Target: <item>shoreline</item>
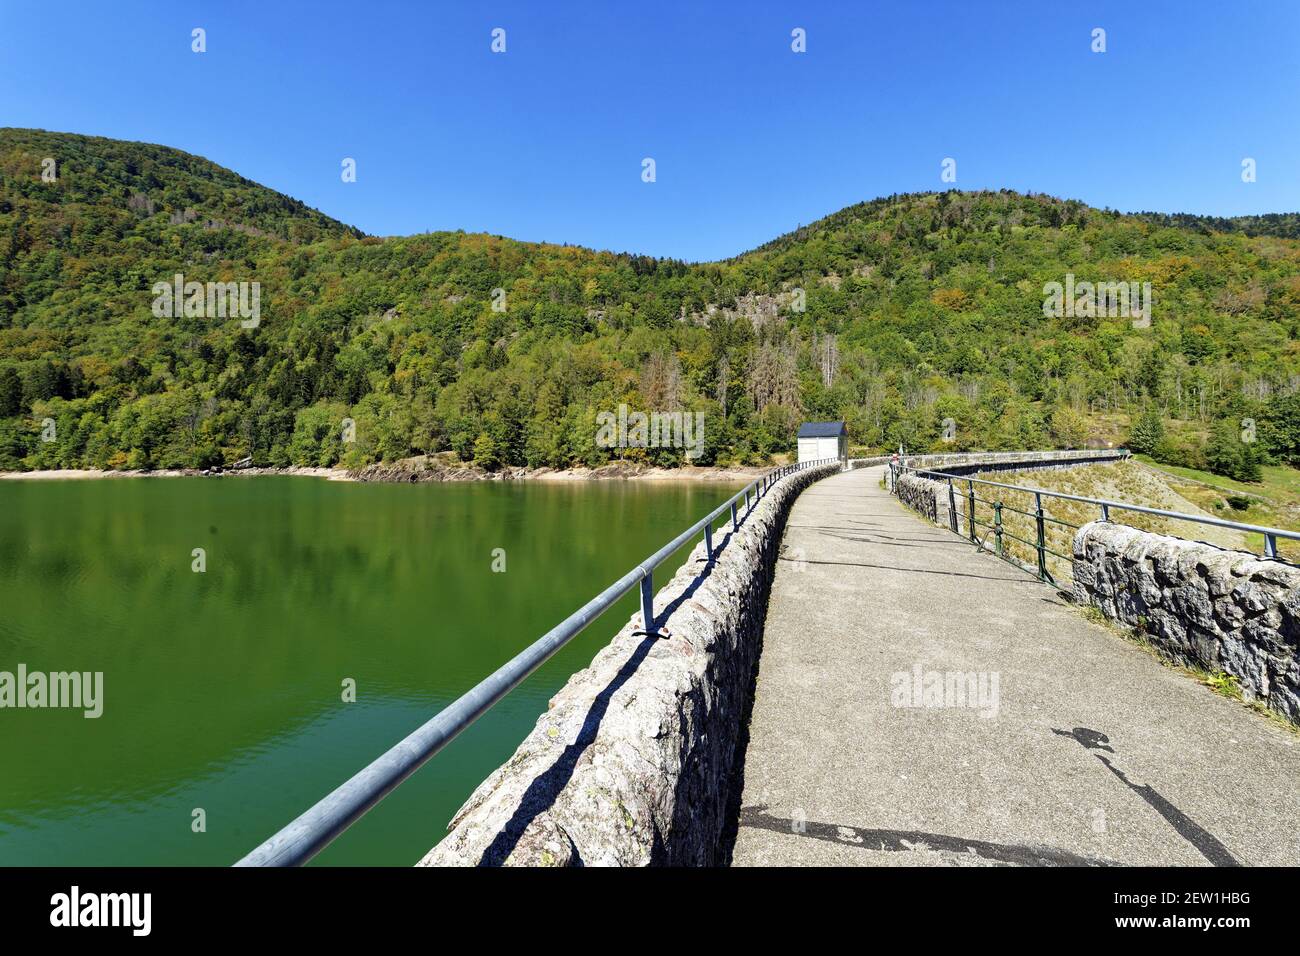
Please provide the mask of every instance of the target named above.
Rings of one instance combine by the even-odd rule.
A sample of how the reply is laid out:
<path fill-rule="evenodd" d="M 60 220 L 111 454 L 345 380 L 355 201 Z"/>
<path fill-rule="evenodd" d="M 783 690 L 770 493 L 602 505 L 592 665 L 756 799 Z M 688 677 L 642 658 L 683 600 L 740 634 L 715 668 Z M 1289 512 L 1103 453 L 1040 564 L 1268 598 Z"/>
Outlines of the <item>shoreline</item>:
<path fill-rule="evenodd" d="M 143 478 L 221 477 L 227 476 L 242 477 L 256 477 L 272 475 L 288 475 L 324 478 L 328 480 L 343 481 L 356 480 L 344 469 L 300 467 L 294 466 L 283 468 L 251 468 L 210 473 L 195 469 L 126 470 L 62 469 L 23 471 L 0 471 L 0 480 L 85 480 Z"/>
<path fill-rule="evenodd" d="M 334 467 L 258 467 L 211 472 L 195 469 L 125 470 L 63 469 L 24 471 L 0 471 L 0 480 L 34 481 L 127 479 L 132 478 L 200 478 L 289 476 L 320 478 L 328 481 L 402 483 L 492 481 L 537 481 L 562 482 L 627 480 L 640 481 L 748 482 L 761 476 L 778 465 L 663 468 L 615 463 L 592 468 L 583 467 L 564 469 L 509 467 L 493 472 L 471 467 L 418 467 L 405 463 L 373 464 L 357 471 Z"/>

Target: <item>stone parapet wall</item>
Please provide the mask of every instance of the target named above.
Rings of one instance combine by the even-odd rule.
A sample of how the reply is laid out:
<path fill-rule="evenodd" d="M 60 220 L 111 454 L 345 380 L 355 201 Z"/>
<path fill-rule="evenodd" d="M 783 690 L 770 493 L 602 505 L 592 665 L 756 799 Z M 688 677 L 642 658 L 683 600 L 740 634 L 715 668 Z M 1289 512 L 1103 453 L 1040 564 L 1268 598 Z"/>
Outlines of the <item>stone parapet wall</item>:
<path fill-rule="evenodd" d="M 654 600 L 658 624 L 672 635 L 666 639 L 644 636 L 638 612 L 586 668 L 570 678 L 513 756 L 476 789 L 450 822 L 448 835 L 421 860 L 419 865 L 714 865 L 721 861 L 744 716 L 750 703 L 768 596 L 788 511 L 804 486 L 842 470 L 839 462 L 788 475 L 772 486 L 744 518 L 738 532 L 715 531 L 716 560 L 708 567 L 701 543 Z"/>
<path fill-rule="evenodd" d="M 848 459 L 848 470 L 877 466 L 887 464 L 891 460 L 891 456 L 880 456 L 869 458 L 852 458 Z"/>
<path fill-rule="evenodd" d="M 1109 618 L 1138 630 L 1177 661 L 1235 677 L 1246 699 L 1257 699 L 1294 722 L 1300 722 L 1300 568 L 1275 560 L 1105 522 L 1091 522 L 1076 533 L 1073 548 L 1073 593 L 1077 603 L 1096 607 Z"/>
<path fill-rule="evenodd" d="M 905 472 L 897 480 L 896 492 L 900 501 L 934 523 L 947 525 L 948 519 L 947 483 L 924 478 Z"/>
<path fill-rule="evenodd" d="M 952 474 L 970 475 L 983 471 L 1055 469 L 1126 460 L 1130 455 L 1126 449 L 1106 449 L 1102 450 L 1067 450 L 1012 452 L 978 452 L 907 456 L 903 460 L 907 466 L 919 469 L 932 469 Z"/>

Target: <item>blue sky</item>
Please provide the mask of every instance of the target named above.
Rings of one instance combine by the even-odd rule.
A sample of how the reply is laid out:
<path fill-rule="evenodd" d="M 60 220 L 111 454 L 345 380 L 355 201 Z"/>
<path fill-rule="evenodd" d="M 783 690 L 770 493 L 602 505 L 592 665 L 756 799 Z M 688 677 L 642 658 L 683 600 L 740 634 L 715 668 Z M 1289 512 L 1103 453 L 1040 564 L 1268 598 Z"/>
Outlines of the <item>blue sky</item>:
<path fill-rule="evenodd" d="M 1228 215 L 1300 209 L 1300 2 L 1067 2 L 650 2 L 262 2 L 199 0 L 29 3 L 0 2 L 0 123 L 161 143 L 197 153 L 376 235 L 459 229 L 697 260 L 730 256 L 852 203 L 896 192 L 939 189 L 942 159 L 957 160 L 957 187 L 1043 191 L 1105 207 Z M 357 183 L 340 181 L 342 158 L 357 159 Z M 1257 161 L 1258 182 L 1241 182 L 1242 157 Z M 191 52 L 193 27 L 207 30 L 207 53 Z M 491 53 L 491 30 L 505 28 L 507 52 Z M 806 30 L 807 53 L 791 52 L 791 30 Z M 1106 29 L 1106 53 L 1090 51 L 1094 27 Z M 644 157 L 655 158 L 657 182 L 641 182 Z"/>

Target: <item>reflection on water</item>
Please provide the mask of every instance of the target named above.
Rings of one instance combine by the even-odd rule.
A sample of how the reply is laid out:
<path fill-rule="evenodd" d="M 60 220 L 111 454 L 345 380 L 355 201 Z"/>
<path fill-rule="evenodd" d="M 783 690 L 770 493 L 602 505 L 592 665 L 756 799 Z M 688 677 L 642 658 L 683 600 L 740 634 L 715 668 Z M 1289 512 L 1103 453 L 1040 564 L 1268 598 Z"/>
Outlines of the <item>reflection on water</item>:
<path fill-rule="evenodd" d="M 0 864 L 230 864 L 731 493 L 732 487 L 668 483 L 498 483 L 374 485 L 279 478 L 0 482 L 0 670 L 103 671 L 104 716 L 86 720 L 78 710 L 0 710 Z M 321 863 L 409 864 L 440 837 L 450 816 L 477 783 L 514 750 L 556 689 L 636 610 L 630 595 L 320 856 Z M 342 683 L 356 680 L 357 702 L 343 703 Z M 495 548 L 505 549 L 506 572 L 491 570 Z M 206 815 L 206 833 L 191 829 L 196 808 Z M 206 572 L 190 570 L 198 548 L 205 552 Z"/>

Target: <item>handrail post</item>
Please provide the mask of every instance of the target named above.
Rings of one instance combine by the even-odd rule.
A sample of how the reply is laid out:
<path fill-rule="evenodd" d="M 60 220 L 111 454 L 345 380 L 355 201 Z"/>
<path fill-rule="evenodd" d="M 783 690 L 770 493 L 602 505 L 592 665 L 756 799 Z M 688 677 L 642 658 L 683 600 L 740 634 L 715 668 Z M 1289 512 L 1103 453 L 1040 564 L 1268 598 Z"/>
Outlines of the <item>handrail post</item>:
<path fill-rule="evenodd" d="M 1103 522 L 1110 522 L 1109 509 L 1109 505 L 1105 503 L 1102 503 L 1101 508 L 1101 516 L 1100 520 Z"/>
<path fill-rule="evenodd" d="M 647 635 L 655 633 L 653 605 L 653 570 L 647 570 L 641 581 L 641 600 L 644 631 Z"/>
<path fill-rule="evenodd" d="M 712 519 L 705 527 L 704 531 L 706 554 L 706 562 L 711 564 L 713 562 L 712 523 Z"/>
<path fill-rule="evenodd" d="M 1045 527 L 1041 493 L 1035 493 L 1038 570 L 1040 580 L 1046 581 L 1048 577 L 1045 549 Z"/>
<path fill-rule="evenodd" d="M 968 480 L 968 511 L 967 515 L 969 535 L 971 542 L 977 542 L 977 533 L 975 521 L 975 507 L 976 503 L 973 482 Z"/>
<path fill-rule="evenodd" d="M 733 532 L 738 532 L 738 523 L 736 503 L 734 499 L 730 504 L 730 508 L 733 527 Z"/>
<path fill-rule="evenodd" d="M 948 490 L 950 521 L 950 528 L 953 533 L 959 533 L 959 529 L 955 503 L 955 495 L 953 483 L 951 477 L 948 480 Z"/>
<path fill-rule="evenodd" d="M 996 542 L 996 552 L 999 557 L 1004 556 L 1002 517 L 1002 503 L 999 501 L 994 503 L 994 527 Z"/>
<path fill-rule="evenodd" d="M 1265 533 L 1265 557 L 1269 559 L 1275 559 L 1278 557 L 1277 550 L 1277 541 L 1276 536 L 1270 533 Z"/>

